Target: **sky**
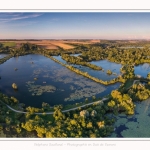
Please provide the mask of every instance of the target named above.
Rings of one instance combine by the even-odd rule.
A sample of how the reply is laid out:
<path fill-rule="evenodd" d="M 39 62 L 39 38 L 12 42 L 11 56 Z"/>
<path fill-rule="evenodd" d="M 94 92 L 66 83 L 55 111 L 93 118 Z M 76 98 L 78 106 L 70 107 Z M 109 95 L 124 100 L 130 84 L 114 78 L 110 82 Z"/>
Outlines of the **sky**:
<path fill-rule="evenodd" d="M 143 39 L 150 40 L 150 13 L 145 13 L 139 12 L 141 13 L 129 12 L 124 13 L 118 12 L 90 12 L 86 13 L 86 12 L 46 12 L 24 12 L 26 13 L 21 12 L 17 13 L 13 12 L 4 13 L 0 12 L 0 39 L 101 39 L 118 40 Z"/>

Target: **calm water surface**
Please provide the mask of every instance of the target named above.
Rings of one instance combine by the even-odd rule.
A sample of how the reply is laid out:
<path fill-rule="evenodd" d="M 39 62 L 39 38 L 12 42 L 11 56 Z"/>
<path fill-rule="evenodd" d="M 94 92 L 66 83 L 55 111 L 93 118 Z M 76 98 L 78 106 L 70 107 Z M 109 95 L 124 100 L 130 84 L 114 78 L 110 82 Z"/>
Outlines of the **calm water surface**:
<path fill-rule="evenodd" d="M 150 136 L 150 130 L 149 126 L 150 122 L 150 99 L 144 101 L 135 103 L 136 104 L 135 113 L 136 114 L 129 116 L 124 115 L 126 114 L 121 114 L 117 116 L 115 116 L 116 118 L 116 123 L 114 125 L 115 130 L 113 134 L 109 137 L 116 137 L 133 138 L 149 138 Z"/>
<path fill-rule="evenodd" d="M 93 95 L 97 97 L 101 97 L 110 93 L 113 89 L 117 89 L 120 85 L 119 83 L 113 85 L 107 86 L 102 85 L 75 73 L 55 62 L 50 59 L 40 55 L 36 55 L 32 54 L 34 55 L 29 55 L 12 58 L 0 65 L 0 73 L 1 77 L 0 84 L 0 90 L 9 96 L 15 96 L 21 103 L 25 103 L 27 107 L 28 106 L 41 107 L 42 102 L 47 102 L 52 106 L 57 104 L 61 104 L 65 105 L 83 101 L 87 96 L 90 100 Z M 16 83 L 18 86 L 18 91 L 12 89 L 12 83 Z M 14 69 L 17 68 L 17 70 Z"/>
<path fill-rule="evenodd" d="M 123 66 L 120 64 L 114 63 L 107 60 L 102 60 L 98 61 L 93 61 L 89 63 L 99 66 L 100 66 L 104 69 L 104 73 L 103 71 L 99 71 L 91 69 L 87 67 L 78 65 L 72 65 L 82 71 L 87 72 L 92 76 L 96 77 L 103 80 L 110 80 L 117 77 L 117 76 L 121 74 L 120 72 L 120 68 Z M 145 63 L 134 67 L 135 73 L 137 75 L 141 75 L 143 77 L 147 77 L 147 75 L 150 71 L 150 63 Z M 68 63 L 60 57 L 62 56 L 55 56 L 53 57 L 66 64 Z M 105 72 L 108 70 L 111 70 L 113 72 L 117 74 L 118 75 L 109 75 Z M 80 54 L 72 54 L 73 56 L 76 55 L 78 56 Z"/>
<path fill-rule="evenodd" d="M 141 75 L 141 76 L 146 78 L 148 73 L 150 72 L 150 63 L 145 63 L 134 67 L 135 73 L 136 74 Z"/>
<path fill-rule="evenodd" d="M 87 72 L 90 74 L 90 75 L 103 80 L 106 81 L 108 81 L 115 78 L 119 75 L 120 75 L 120 69 L 122 65 L 115 63 L 110 62 L 110 61 L 105 60 L 102 60 L 98 61 L 93 61 L 89 63 L 99 66 L 100 66 L 105 70 L 103 71 L 99 71 L 91 69 L 91 68 L 79 65 L 74 65 L 70 64 L 73 66 L 76 68 L 77 68 L 82 71 Z M 55 56 L 53 57 L 59 60 L 59 61 L 65 63 L 63 64 L 67 64 L 67 62 L 60 57 L 62 56 Z M 106 73 L 109 69 L 115 73 L 118 75 L 109 75 Z M 79 55 L 80 54 L 75 54 L 75 55 Z M 74 57 L 74 54 L 72 54 L 73 55 Z"/>
<path fill-rule="evenodd" d="M 5 57 L 9 55 L 7 54 L 0 54 L 0 59 Z"/>

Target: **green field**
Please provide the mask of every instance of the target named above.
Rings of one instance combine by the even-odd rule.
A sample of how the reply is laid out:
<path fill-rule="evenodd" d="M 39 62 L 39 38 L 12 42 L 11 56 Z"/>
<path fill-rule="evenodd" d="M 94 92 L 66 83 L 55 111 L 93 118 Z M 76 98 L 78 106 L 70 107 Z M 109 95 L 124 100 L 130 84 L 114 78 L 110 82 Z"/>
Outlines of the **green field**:
<path fill-rule="evenodd" d="M 134 81 L 134 79 L 128 79 L 126 83 L 124 85 L 125 89 L 127 89 L 131 87 Z"/>
<path fill-rule="evenodd" d="M 16 46 L 16 43 L 14 42 L 4 42 L 2 43 L 5 48 L 7 46 L 12 47 Z"/>

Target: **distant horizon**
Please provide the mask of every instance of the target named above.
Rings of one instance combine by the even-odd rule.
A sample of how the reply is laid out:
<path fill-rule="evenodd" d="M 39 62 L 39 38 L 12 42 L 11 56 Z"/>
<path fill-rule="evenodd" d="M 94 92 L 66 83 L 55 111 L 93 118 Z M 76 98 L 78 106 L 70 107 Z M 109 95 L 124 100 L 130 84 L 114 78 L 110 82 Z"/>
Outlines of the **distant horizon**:
<path fill-rule="evenodd" d="M 23 39 L 19 38 L 21 39 L 17 39 L 13 38 L 15 39 L 11 39 L 7 38 L 9 39 L 0 39 L 0 41 L 5 40 L 102 40 L 115 41 L 131 41 L 129 40 L 136 41 L 150 41 L 150 39 L 89 39 L 91 38 L 84 39 L 80 39 L 76 38 L 72 39 L 45 39 L 47 38 L 43 39 L 45 38 L 42 39 L 38 38 L 40 39 L 33 38 L 35 39 L 29 38 Z"/>
<path fill-rule="evenodd" d="M 148 12 L 137 13 L 133 12 L 75 12 L 19 12 L 9 12 L 5 13 L 0 11 L 0 39 L 49 39 L 53 40 L 53 39 L 57 40 L 74 39 L 88 39 L 111 40 L 150 40 L 150 13 Z"/>

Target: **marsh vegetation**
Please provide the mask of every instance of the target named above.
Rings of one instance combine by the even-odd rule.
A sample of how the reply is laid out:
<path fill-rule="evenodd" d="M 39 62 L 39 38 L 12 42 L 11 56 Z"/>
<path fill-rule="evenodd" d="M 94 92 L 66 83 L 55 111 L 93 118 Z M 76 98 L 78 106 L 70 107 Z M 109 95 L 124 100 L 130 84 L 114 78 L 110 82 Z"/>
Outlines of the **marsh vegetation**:
<path fill-rule="evenodd" d="M 75 43 L 68 42 L 70 47 L 65 48 L 66 41 L 61 45 L 57 45 L 58 49 L 49 51 L 38 44 L 29 42 L 27 43 L 20 43 L 19 47 L 13 43 L 2 43 L 0 46 L 1 53 L 0 62 L 0 74 L 1 80 L 0 89 L 2 93 L 0 93 L 0 105 L 1 109 L 0 114 L 0 131 L 1 137 L 102 137 L 115 136 L 132 137 L 129 134 L 130 130 L 134 137 L 139 137 L 144 135 L 148 136 L 146 132 L 139 135 L 134 135 L 132 129 L 131 124 L 134 125 L 134 117 L 139 109 L 139 101 L 142 105 L 142 101 L 147 100 L 150 96 L 150 77 L 149 72 L 150 54 L 150 50 L 147 43 L 137 44 L 101 41 L 101 43 L 91 44 L 84 44 L 79 42 Z M 107 95 L 107 100 L 96 104 L 106 95 Z M 126 126 L 122 126 L 122 121 L 128 124 Z M 72 109 L 69 112 L 61 112 L 68 109 Z M 48 112 L 54 112 L 51 114 L 45 114 Z M 141 66 L 143 70 L 140 75 Z M 130 119 L 133 119 L 131 123 L 129 123 Z M 119 116 L 125 116 L 123 119 Z M 119 121 L 115 120 L 120 117 Z M 128 120 L 126 116 L 130 116 Z M 142 126 L 140 126 L 140 130 L 142 130 Z M 86 106 L 89 102 L 91 104 Z M 79 107 L 84 105 L 86 107 Z M 139 120 L 138 124 L 142 122 Z M 120 127 L 122 131 L 120 134 Z M 135 120 L 140 117 L 139 115 Z M 136 46 L 131 48 L 130 46 Z"/>

